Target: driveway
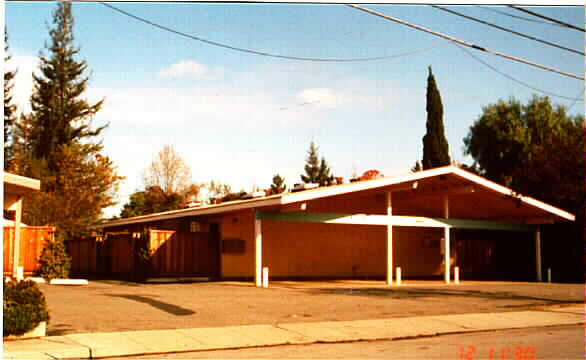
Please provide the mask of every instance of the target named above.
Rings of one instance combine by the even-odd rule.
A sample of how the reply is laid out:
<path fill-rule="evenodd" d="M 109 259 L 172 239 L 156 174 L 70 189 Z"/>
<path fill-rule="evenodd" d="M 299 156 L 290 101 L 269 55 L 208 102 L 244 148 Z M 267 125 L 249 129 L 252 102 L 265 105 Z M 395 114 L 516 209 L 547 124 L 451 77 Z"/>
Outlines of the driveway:
<path fill-rule="evenodd" d="M 515 311 L 530 309 L 544 309 L 550 306 L 562 306 L 575 303 L 583 303 L 584 284 L 513 283 L 507 282 L 464 282 L 459 285 L 447 285 L 437 281 L 409 281 L 400 286 L 387 287 L 382 281 L 289 281 L 272 282 L 269 289 L 256 288 L 252 282 L 230 282 L 151 284 L 140 284 L 115 281 L 90 281 L 89 286 L 62 286 L 41 284 L 41 288 L 47 298 L 51 317 L 48 328 L 48 335 L 58 335 L 78 333 L 187 328 L 296 322 L 353 320 L 452 314 Z"/>

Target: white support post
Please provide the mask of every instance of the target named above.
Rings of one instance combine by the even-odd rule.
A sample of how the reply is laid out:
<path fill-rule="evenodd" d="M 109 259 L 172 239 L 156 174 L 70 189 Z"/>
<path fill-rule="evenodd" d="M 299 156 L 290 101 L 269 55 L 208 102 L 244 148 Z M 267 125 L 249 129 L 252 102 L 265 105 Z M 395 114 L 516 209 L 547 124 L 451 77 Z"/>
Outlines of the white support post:
<path fill-rule="evenodd" d="M 450 248 L 450 229 L 447 225 L 444 229 L 444 261 L 445 265 L 444 272 L 444 280 L 446 284 L 450 284 L 450 267 L 451 263 Z M 449 219 L 449 200 L 446 195 L 444 198 L 444 218 Z"/>
<path fill-rule="evenodd" d="M 389 222 L 387 226 L 387 242 L 386 251 L 387 249 L 386 258 L 387 262 L 386 267 L 386 281 L 387 285 L 393 285 L 393 227 L 391 223 L 390 218 L 392 215 L 392 192 L 388 191 L 387 194 L 387 215 L 389 218 Z"/>
<path fill-rule="evenodd" d="M 19 197 L 15 205 L 15 219 L 13 252 L 13 278 L 20 282 L 19 275 L 21 242 L 21 226 L 22 204 L 22 197 Z"/>
<path fill-rule="evenodd" d="M 255 219 L 254 233 L 255 237 L 255 281 L 256 287 L 262 287 L 262 234 L 261 219 Z"/>
<path fill-rule="evenodd" d="M 536 267 L 536 277 L 538 282 L 542 281 L 541 260 L 541 241 L 540 230 L 538 227 L 535 233 L 535 245 Z"/>

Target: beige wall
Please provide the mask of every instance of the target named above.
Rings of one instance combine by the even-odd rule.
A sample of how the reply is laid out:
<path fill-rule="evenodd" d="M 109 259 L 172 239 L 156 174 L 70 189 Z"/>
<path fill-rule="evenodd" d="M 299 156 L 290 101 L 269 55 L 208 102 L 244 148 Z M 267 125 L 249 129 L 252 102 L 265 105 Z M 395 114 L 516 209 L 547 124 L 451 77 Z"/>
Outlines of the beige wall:
<path fill-rule="evenodd" d="M 222 251 L 221 258 L 221 277 L 225 278 L 236 277 L 254 277 L 254 266 L 255 262 L 254 255 L 254 223 L 255 217 L 253 209 L 224 215 L 219 219 L 221 235 L 221 240 L 232 239 L 236 239 L 244 241 L 244 253 L 226 253 Z"/>
<path fill-rule="evenodd" d="M 262 221 L 263 243 L 263 266 L 269 267 L 270 277 L 383 277 L 386 272 L 386 226 L 326 224 Z M 443 229 L 423 229 L 400 227 L 394 227 L 394 266 L 401 266 L 404 278 L 411 277 L 441 275 L 443 271 L 443 256 L 440 251 L 440 240 L 443 235 Z M 244 242 L 243 253 L 222 253 L 221 262 L 221 277 L 226 278 L 254 277 L 254 212 L 249 210 L 222 216 L 220 220 L 222 239 L 238 239 Z"/>

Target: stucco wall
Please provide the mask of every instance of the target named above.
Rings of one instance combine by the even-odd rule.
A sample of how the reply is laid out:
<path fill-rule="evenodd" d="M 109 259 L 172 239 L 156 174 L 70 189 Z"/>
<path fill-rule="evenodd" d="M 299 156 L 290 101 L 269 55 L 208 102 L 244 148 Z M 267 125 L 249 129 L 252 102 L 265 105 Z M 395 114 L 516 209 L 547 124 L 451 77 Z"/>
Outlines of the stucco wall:
<path fill-rule="evenodd" d="M 221 276 L 224 278 L 231 278 L 254 277 L 255 265 L 254 253 L 254 222 L 255 218 L 253 210 L 247 210 L 231 214 L 225 214 L 219 218 L 221 235 L 222 241 L 239 240 L 243 242 L 243 251 L 228 253 L 223 248 L 221 255 Z"/>
<path fill-rule="evenodd" d="M 263 247 L 263 266 L 269 267 L 271 277 L 384 277 L 386 270 L 386 226 L 379 226 L 303 223 L 262 221 Z M 442 230 L 394 227 L 394 266 L 401 266 L 404 278 L 439 275 L 443 273 L 443 256 L 440 250 Z M 221 220 L 221 231 L 223 240 L 237 239 L 243 242 L 242 251 L 237 253 L 222 252 L 222 267 L 221 274 L 223 278 L 254 278 L 254 214 L 251 210 L 223 216 Z"/>

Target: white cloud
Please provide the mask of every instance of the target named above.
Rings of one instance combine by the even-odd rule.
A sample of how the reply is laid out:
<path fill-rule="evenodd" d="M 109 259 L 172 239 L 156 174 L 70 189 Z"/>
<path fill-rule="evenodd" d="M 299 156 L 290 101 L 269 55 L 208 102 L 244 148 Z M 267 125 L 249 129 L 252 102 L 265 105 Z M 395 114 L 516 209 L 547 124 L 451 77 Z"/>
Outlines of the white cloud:
<path fill-rule="evenodd" d="M 319 104 L 319 106 L 329 108 L 334 108 L 342 104 L 342 100 L 340 94 L 337 94 L 333 89 L 327 88 L 308 88 L 310 89 L 305 89 L 298 94 L 297 97 L 302 104 Z"/>
<path fill-rule="evenodd" d="M 181 61 L 161 70 L 160 75 L 165 78 L 199 78 L 209 72 L 209 68 L 205 65 L 194 61 Z"/>
<path fill-rule="evenodd" d="M 11 59 L 7 64 L 7 70 L 11 70 L 16 69 L 17 71 L 14 81 L 13 96 L 13 102 L 17 107 L 17 113 L 26 112 L 30 112 L 31 109 L 30 104 L 30 97 L 32 93 L 33 83 L 32 73 L 34 72 L 38 75 L 40 74 L 38 57 L 32 56 L 15 56 L 13 55 Z"/>

